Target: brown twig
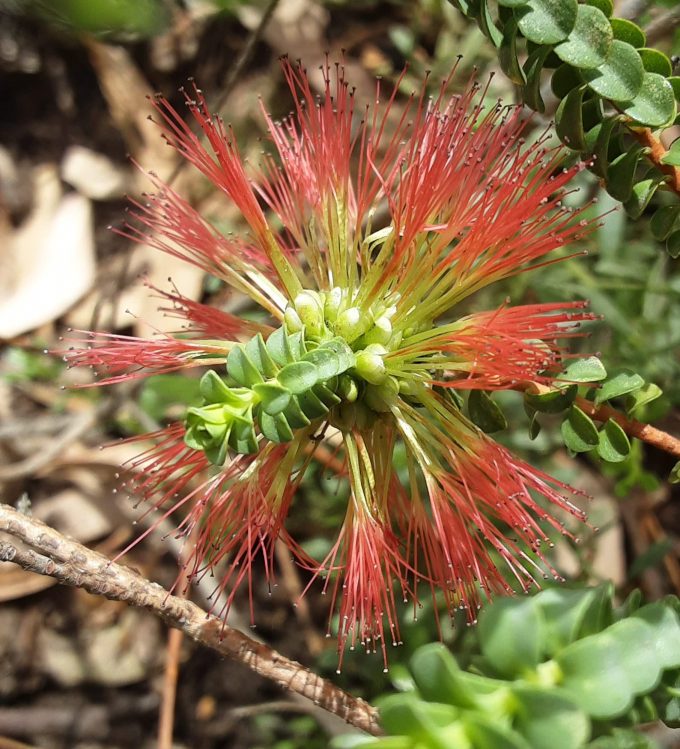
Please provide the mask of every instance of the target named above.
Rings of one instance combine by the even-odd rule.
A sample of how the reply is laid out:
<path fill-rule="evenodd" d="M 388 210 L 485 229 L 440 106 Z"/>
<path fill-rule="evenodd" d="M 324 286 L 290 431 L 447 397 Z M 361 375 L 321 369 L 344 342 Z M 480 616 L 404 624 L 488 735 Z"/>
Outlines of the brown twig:
<path fill-rule="evenodd" d="M 606 404 L 598 405 L 580 396 L 575 399 L 576 405 L 590 417 L 600 422 L 605 422 L 611 419 L 618 423 L 627 435 L 637 438 L 666 452 L 680 459 L 680 439 L 673 436 L 648 424 L 628 418 L 612 407 Z"/>
<path fill-rule="evenodd" d="M 650 149 L 648 159 L 662 172 L 671 178 L 669 185 L 676 193 L 680 195 L 680 168 L 668 164 L 664 164 L 661 160 L 667 152 L 660 140 L 656 137 L 650 128 L 631 128 L 631 132 L 642 145 Z"/>
<path fill-rule="evenodd" d="M 32 548 L 26 549 L 13 543 L 0 542 L 0 561 L 11 561 L 30 571 L 53 577 L 64 584 L 84 589 L 88 592 L 149 610 L 170 626 L 182 630 L 187 636 L 220 654 L 231 658 L 294 693 L 300 694 L 359 729 L 374 735 L 380 735 L 377 710 L 363 700 L 356 698 L 269 647 L 257 642 L 209 615 L 193 603 L 171 595 L 159 585 L 149 581 L 130 569 L 110 561 L 101 555 L 64 536 L 43 523 L 21 513 L 7 505 L 0 505 L 0 529 Z"/>
<path fill-rule="evenodd" d="M 159 717 L 158 744 L 156 749 L 172 749 L 173 743 L 175 709 L 179 671 L 179 663 L 183 638 L 183 631 L 173 628 L 169 630 L 166 651 L 166 656 Z M 184 552 L 179 553 L 178 560 L 180 568 L 176 586 L 179 598 L 186 599 L 189 589 L 187 559 L 188 553 Z M 199 527 L 198 524 L 192 531 L 188 539 L 187 548 L 191 548 L 195 542 Z"/>

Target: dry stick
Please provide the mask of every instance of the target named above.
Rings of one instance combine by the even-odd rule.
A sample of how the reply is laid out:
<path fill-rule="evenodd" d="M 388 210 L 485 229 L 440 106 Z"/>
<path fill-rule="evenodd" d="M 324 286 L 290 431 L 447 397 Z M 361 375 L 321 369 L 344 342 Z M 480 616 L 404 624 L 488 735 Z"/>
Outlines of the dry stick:
<path fill-rule="evenodd" d="M 40 521 L 23 514 L 8 505 L 0 504 L 0 529 L 31 547 L 27 550 L 8 542 L 0 541 L 0 561 L 12 561 L 27 570 L 52 577 L 64 584 L 83 589 L 94 595 L 99 595 L 150 611 L 170 626 L 182 630 L 185 635 L 221 654 L 237 661 L 288 690 L 303 696 L 357 728 L 374 735 L 381 735 L 377 710 L 362 699 L 356 698 L 269 647 L 250 638 L 213 617 L 191 602 L 172 595 L 159 585 L 64 536 Z"/>
<path fill-rule="evenodd" d="M 179 668 L 179 662 L 183 637 L 183 631 L 173 628 L 169 630 L 166 651 L 166 657 L 159 717 L 158 741 L 157 749 L 172 749 L 173 743 L 175 709 Z M 178 592 L 178 597 L 183 600 L 187 597 L 189 590 L 187 558 L 190 554 L 179 554 L 178 559 L 180 570 L 176 585 Z M 188 540 L 188 549 L 195 544 L 199 526 L 197 524 L 192 530 Z"/>
<path fill-rule="evenodd" d="M 582 397 L 578 396 L 575 400 L 576 405 L 590 417 L 601 422 L 605 422 L 611 419 L 618 423 L 626 434 L 656 447 L 680 459 L 680 439 L 673 436 L 648 424 L 628 418 L 615 409 L 608 405 L 598 405 Z"/>

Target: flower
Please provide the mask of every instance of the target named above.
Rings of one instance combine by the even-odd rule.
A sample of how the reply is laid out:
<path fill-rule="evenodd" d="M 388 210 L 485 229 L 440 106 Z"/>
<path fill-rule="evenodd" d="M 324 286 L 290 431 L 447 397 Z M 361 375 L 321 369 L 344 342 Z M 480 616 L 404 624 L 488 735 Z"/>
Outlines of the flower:
<path fill-rule="evenodd" d="M 325 96 L 315 98 L 303 68 L 283 59 L 283 72 L 293 95 L 294 113 L 279 123 L 262 109 L 277 155 L 264 157 L 260 169 L 247 170 L 230 129 L 210 112 L 198 88 L 184 96 L 207 146 L 165 98 L 152 100 L 164 138 L 239 209 L 249 230 L 241 236 L 224 236 L 173 190 L 150 173 L 156 192 L 135 204 L 123 234 L 193 263 L 249 297 L 269 314 L 272 324 L 257 324 L 170 293 L 162 294 L 186 329 L 151 341 L 99 333 L 73 335 L 87 346 L 68 351 L 69 363 L 96 367 L 104 383 L 201 366 L 201 402 L 191 404 L 183 421 L 152 435 L 157 445 L 133 461 L 135 493 L 167 516 L 182 507 L 181 533 L 197 529 L 187 571 L 194 577 L 218 573 L 221 614 L 245 579 L 251 587 L 254 559 L 263 560 L 267 577 L 273 574 L 273 543 L 282 538 L 313 579 L 322 575 L 338 618 L 340 660 L 346 643 L 381 649 L 386 663 L 386 641 L 399 642 L 397 599 L 418 601 L 420 584 L 441 593 L 449 609 L 465 608 L 471 622 L 485 597 L 509 591 L 508 572 L 525 591 L 541 575 L 556 574 L 541 551 L 550 527 L 565 533 L 558 510 L 584 517 L 568 498 L 574 491 L 523 462 L 480 430 L 461 408 L 461 391 L 514 389 L 525 383 L 551 384 L 559 375 L 565 355 L 558 342 L 573 335 L 577 324 L 591 318 L 583 303 L 537 304 L 472 313 L 460 303 L 489 284 L 555 261 L 549 253 L 583 235 L 585 228 L 560 202 L 574 170 L 560 170 L 560 152 L 547 150 L 543 137 L 528 146 L 521 137 L 526 124 L 518 107 L 485 106 L 488 91 L 472 80 L 462 93 L 451 94 L 453 72 L 431 100 L 423 92 L 410 98 L 396 118 L 399 83 L 385 98 L 378 82 L 374 105 L 360 114 L 341 65 L 324 66 Z M 343 464 L 351 489 L 346 518 L 325 561 L 309 559 L 284 527 L 301 478 L 323 439 L 334 431 L 340 435 Z M 392 465 L 396 443 L 405 445 L 408 479 L 402 486 Z"/>

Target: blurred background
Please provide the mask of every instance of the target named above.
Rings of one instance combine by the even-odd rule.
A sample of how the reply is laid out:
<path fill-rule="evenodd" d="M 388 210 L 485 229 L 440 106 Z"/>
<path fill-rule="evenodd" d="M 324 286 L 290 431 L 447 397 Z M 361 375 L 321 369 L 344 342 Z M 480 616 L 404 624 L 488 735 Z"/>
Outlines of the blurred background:
<path fill-rule="evenodd" d="M 159 91 L 180 107 L 179 87 L 191 76 L 234 129 L 244 154 L 256 163 L 265 137 L 258 96 L 275 115 L 285 115 L 292 105 L 276 59 L 283 54 L 302 59 L 312 73 L 325 59 L 343 56 L 359 102 L 371 102 L 377 75 L 391 83 L 408 63 L 401 86 L 405 95 L 420 88 L 428 70 L 433 89 L 461 54 L 460 87 L 476 67 L 482 80 L 498 67 L 495 53 L 479 31 L 444 0 L 0 0 L 0 342 L 0 501 L 27 507 L 40 519 L 112 557 L 145 528 L 129 497 L 119 490 L 119 466 L 141 450 L 120 440 L 156 429 L 183 414 L 182 402 L 196 390 L 196 380 L 172 374 L 101 390 L 61 388 L 90 381 L 89 372 L 67 371 L 58 357 L 45 354 L 69 327 L 148 336 L 154 329 L 172 328 L 140 279 L 167 290 L 173 284 L 185 297 L 248 313 L 241 298 L 191 266 L 121 238 L 109 229 L 124 219 L 126 195 L 139 195 L 149 187 L 130 159 L 168 179 L 223 231 L 240 229 L 238 217 L 204 179 L 180 165 L 147 118 L 151 109 L 145 97 Z M 159 712 L 167 698 L 168 634 L 156 618 L 0 563 L 0 748 L 5 749 L 134 749 L 158 746 Z M 570 200 L 575 207 L 597 198 L 591 214 L 603 214 L 602 225 L 587 243 L 588 255 L 511 281 L 472 300 L 476 308 L 492 308 L 509 295 L 514 303 L 587 298 L 604 320 L 591 324 L 582 350 L 600 353 L 610 372 L 629 367 L 665 391 L 640 417 L 677 433 L 680 409 L 680 274 L 676 263 L 653 242 L 644 217 L 633 226 L 588 172 L 582 172 Z M 591 494 L 591 522 L 600 532 L 581 534 L 580 545 L 557 540 L 554 563 L 567 578 L 587 584 L 611 578 L 623 595 L 638 585 L 649 600 L 680 590 L 680 502 L 666 479 L 674 461 L 637 443 L 625 462 L 604 466 L 591 457 L 572 458 L 565 453 L 556 420 L 531 441 L 521 397 L 510 394 L 502 401 L 514 427 L 499 437 L 534 463 Z M 176 705 L 163 720 L 174 722 L 174 746 L 185 749 L 314 749 L 348 728 L 240 667 L 185 642 L 168 657 L 179 664 Z M 402 611 L 404 645 L 390 653 L 391 671 L 383 675 L 381 657 L 350 653 L 339 676 L 334 639 L 325 639 L 327 604 L 314 586 L 300 607 L 291 605 L 307 579 L 282 553 L 277 587 L 256 586 L 257 629 L 250 630 L 245 595 L 238 600 L 229 620 L 356 694 L 371 699 L 399 684 L 410 652 L 438 636 L 431 610 Z M 328 466 L 313 465 L 291 515 L 290 528 L 311 555 L 323 556 L 344 513 L 347 491 Z M 174 581 L 179 547 L 168 524 L 136 546 L 124 561 L 168 587 Z M 619 1 L 615 13 L 647 26 L 667 9 L 668 3 Z M 445 622 L 442 635 L 464 661 L 469 631 Z M 656 33 L 655 45 L 669 54 L 680 54 L 680 33 L 670 24 Z M 489 101 L 516 99 L 512 85 L 498 70 L 488 90 Z M 549 111 L 532 119 L 536 136 L 550 121 Z M 193 598 L 204 607 L 211 585 L 193 590 Z"/>

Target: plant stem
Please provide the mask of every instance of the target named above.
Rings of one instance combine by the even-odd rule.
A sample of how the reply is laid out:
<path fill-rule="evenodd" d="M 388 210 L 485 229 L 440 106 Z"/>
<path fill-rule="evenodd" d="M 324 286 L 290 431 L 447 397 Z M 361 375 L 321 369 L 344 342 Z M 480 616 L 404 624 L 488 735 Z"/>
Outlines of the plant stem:
<path fill-rule="evenodd" d="M 128 568 L 110 561 L 105 557 L 66 537 L 38 520 L 24 514 L 5 504 L 0 504 L 0 530 L 27 545 L 29 549 L 11 542 L 0 541 L 0 561 L 12 561 L 27 570 L 52 577 L 64 584 L 83 589 L 90 593 L 148 610 L 166 623 L 205 646 L 244 665 L 288 690 L 305 697 L 359 729 L 374 735 L 380 735 L 377 710 L 362 699 L 356 698 L 295 662 L 210 615 L 193 603 L 170 594 L 163 588 Z"/>
<path fill-rule="evenodd" d="M 601 422 L 605 422 L 611 419 L 617 422 L 628 435 L 654 446 L 680 459 L 680 440 L 670 434 L 645 423 L 628 418 L 612 407 L 606 404 L 598 405 L 582 397 L 578 396 L 575 401 L 576 405 L 590 417 Z"/>

